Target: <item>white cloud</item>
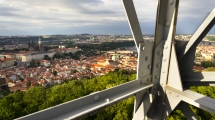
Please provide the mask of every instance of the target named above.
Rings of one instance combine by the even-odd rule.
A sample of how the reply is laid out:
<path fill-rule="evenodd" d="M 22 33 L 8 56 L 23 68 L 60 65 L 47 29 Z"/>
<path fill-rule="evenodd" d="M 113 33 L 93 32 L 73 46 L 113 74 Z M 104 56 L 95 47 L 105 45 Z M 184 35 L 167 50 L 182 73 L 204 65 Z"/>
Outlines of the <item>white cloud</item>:
<path fill-rule="evenodd" d="M 46 32 L 44 31 L 48 29 L 52 30 L 57 29 L 61 29 L 74 28 L 74 29 L 87 27 L 91 27 L 93 28 L 90 32 L 98 33 L 102 30 L 96 30 L 97 26 L 104 26 L 101 28 L 108 29 L 112 26 L 114 32 L 115 27 L 125 26 L 129 29 L 126 17 L 123 6 L 121 0 L 11 0 L 13 1 L 5 0 L 0 0 L 0 25 L 3 28 L 0 28 L 0 32 L 7 28 L 13 29 L 13 31 L 19 30 L 26 31 L 26 28 L 31 28 L 33 34 L 34 33 L 38 32 L 37 28 L 40 27 L 40 31 Z M 193 0 L 185 0 L 180 2 L 179 17 L 179 22 L 189 21 L 196 20 L 202 17 L 201 22 L 205 16 L 215 7 L 215 1 Z M 136 9 L 142 28 L 149 28 L 154 29 L 154 25 L 156 17 L 157 0 L 133 0 L 136 7 Z M 81 29 L 78 29 L 80 33 L 81 33 Z M 154 30 L 149 31 L 154 33 Z M 7 34 L 14 34 L 12 32 Z M 123 33 L 123 28 L 121 32 Z"/>

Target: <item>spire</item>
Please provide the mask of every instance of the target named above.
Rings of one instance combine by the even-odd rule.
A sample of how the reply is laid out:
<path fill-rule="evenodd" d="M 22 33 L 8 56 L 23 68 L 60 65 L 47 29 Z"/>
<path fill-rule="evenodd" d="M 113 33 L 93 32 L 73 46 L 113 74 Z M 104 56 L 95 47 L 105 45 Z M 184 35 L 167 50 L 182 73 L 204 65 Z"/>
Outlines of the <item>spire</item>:
<path fill-rule="evenodd" d="M 32 47 L 31 46 L 31 44 L 29 40 L 28 42 L 28 48 Z"/>
<path fill-rule="evenodd" d="M 31 47 L 34 47 L 34 43 L 32 39 L 31 43 Z"/>

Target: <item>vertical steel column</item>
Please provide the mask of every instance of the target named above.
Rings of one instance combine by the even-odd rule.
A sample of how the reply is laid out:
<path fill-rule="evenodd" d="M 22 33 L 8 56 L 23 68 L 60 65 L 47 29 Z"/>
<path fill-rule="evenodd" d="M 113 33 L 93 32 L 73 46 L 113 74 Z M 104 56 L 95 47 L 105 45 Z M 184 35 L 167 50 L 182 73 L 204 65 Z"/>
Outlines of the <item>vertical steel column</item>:
<path fill-rule="evenodd" d="M 132 33 L 136 46 L 136 47 L 138 51 L 139 44 L 144 42 L 143 37 L 139 23 L 137 15 L 135 9 L 134 5 L 133 0 L 122 0 L 123 2 L 123 4 L 127 17 L 130 27 Z"/>
<path fill-rule="evenodd" d="M 144 43 L 144 42 L 141 30 L 136 13 L 133 1 L 131 0 L 122 0 L 129 23 L 133 36 L 138 52 L 138 56 L 137 75 L 137 79 L 142 81 L 142 84 L 145 84 L 151 82 L 151 79 L 146 80 L 148 81 L 143 81 L 143 78 L 147 76 L 151 75 L 151 67 L 153 47 L 153 43 Z M 144 119 L 146 118 L 146 114 L 150 105 L 149 94 L 149 93 L 145 91 L 140 91 L 142 92 L 136 93 L 135 97 L 136 96 L 134 108 L 134 115 L 133 119 Z"/>
<path fill-rule="evenodd" d="M 159 0 L 157 15 L 156 27 L 155 36 L 155 47 L 153 59 L 153 63 L 152 80 L 154 87 L 151 91 L 154 96 L 155 96 L 148 112 L 148 116 L 153 119 L 161 119 L 163 115 L 162 116 L 163 110 L 163 105 L 165 98 L 165 87 L 167 82 L 167 78 L 169 69 L 169 65 L 172 42 L 174 42 L 175 32 L 176 23 L 177 17 L 179 0 Z"/>
<path fill-rule="evenodd" d="M 148 42 L 150 43 L 141 43 L 138 50 L 138 57 L 137 74 L 137 80 L 141 80 L 142 84 L 146 84 L 151 83 L 151 64 L 152 60 L 153 46 L 153 42 Z M 147 90 L 148 91 L 143 91 L 138 93 L 134 96 L 136 96 L 134 107 L 134 115 L 133 119 L 136 120 L 137 118 L 140 119 L 145 119 L 147 118 L 146 114 L 149 108 L 150 104 L 150 102 L 149 91 Z M 142 79 L 148 76 L 150 76 L 149 79 L 145 80 Z"/>

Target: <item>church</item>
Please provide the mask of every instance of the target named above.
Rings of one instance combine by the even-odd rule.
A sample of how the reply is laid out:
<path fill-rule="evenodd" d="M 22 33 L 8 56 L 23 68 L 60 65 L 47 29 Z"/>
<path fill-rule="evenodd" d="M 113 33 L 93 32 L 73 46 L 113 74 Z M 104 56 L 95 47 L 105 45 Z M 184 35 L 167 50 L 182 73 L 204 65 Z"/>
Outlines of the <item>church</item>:
<path fill-rule="evenodd" d="M 39 36 L 38 44 L 35 45 L 33 39 L 30 43 L 30 40 L 28 43 L 28 47 L 29 51 L 40 51 L 41 52 L 45 51 L 45 47 L 44 47 L 40 37 Z"/>

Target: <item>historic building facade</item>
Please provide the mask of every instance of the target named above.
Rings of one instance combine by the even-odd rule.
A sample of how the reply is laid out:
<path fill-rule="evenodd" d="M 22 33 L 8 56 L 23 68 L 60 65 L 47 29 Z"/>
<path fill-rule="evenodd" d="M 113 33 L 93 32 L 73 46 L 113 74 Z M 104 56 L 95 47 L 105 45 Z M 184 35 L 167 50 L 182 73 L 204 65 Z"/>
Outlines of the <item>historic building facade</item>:
<path fill-rule="evenodd" d="M 35 45 L 35 44 L 33 40 L 28 42 L 28 47 L 29 51 L 40 51 L 41 52 L 45 51 L 45 48 L 42 42 L 40 37 L 39 36 L 38 44 Z"/>

